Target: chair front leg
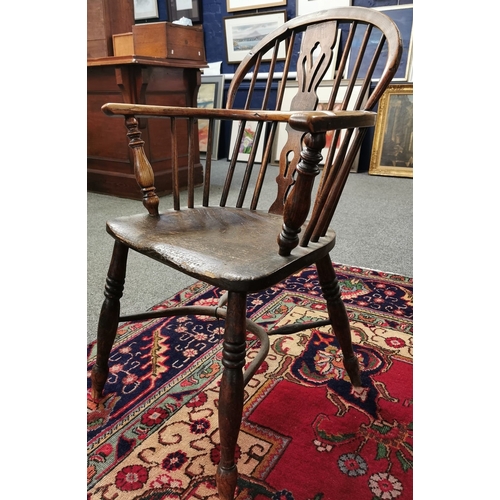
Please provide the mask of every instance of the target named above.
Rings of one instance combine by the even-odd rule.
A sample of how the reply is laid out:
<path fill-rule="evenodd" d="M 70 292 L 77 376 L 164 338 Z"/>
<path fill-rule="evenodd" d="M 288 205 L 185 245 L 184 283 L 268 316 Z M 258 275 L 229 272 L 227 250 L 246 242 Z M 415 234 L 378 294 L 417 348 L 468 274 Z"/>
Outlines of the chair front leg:
<path fill-rule="evenodd" d="M 106 280 L 105 291 L 104 290 L 105 299 L 102 306 L 98 324 L 97 339 L 97 347 L 96 362 L 93 366 L 91 376 L 92 394 L 92 398 L 96 401 L 102 397 L 103 389 L 107 379 L 109 371 L 108 362 L 111 349 L 115 339 L 118 325 L 120 310 L 120 300 L 123 291 L 125 279 L 128 248 L 117 240 L 114 245 L 114 248 Z"/>
<path fill-rule="evenodd" d="M 218 415 L 219 419 L 220 445 L 221 453 L 216 478 L 219 497 L 223 500 L 233 500 L 236 488 L 238 475 L 237 467 L 235 463 L 235 451 L 242 418 L 244 389 L 243 370 L 245 363 L 246 341 L 246 293 L 228 292 L 226 324 L 224 335 L 222 363 L 224 367 L 220 388 Z"/>
<path fill-rule="evenodd" d="M 339 342 L 343 355 L 343 364 L 350 378 L 352 385 L 356 387 L 361 387 L 360 369 L 358 361 L 353 350 L 349 320 L 345 306 L 342 300 L 340 288 L 334 268 L 329 255 L 328 254 L 316 263 L 319 280 L 327 305 L 328 312 L 333 331 Z"/>

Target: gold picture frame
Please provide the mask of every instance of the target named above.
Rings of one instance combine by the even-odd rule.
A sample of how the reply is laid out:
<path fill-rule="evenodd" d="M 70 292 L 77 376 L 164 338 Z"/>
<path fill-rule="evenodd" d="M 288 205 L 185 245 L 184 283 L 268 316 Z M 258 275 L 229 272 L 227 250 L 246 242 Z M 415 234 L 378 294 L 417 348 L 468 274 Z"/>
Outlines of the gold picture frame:
<path fill-rule="evenodd" d="M 392 84 L 386 89 L 379 102 L 377 120 L 375 126 L 374 137 L 369 169 L 369 174 L 404 177 L 413 177 L 413 84 Z"/>

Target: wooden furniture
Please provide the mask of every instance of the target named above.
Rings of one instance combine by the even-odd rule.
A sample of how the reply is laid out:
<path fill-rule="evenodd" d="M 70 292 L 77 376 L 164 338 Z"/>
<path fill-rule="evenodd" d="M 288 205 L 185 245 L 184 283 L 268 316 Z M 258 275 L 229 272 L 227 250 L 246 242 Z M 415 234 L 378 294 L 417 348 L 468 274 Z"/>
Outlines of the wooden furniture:
<path fill-rule="evenodd" d="M 115 34 L 112 36 L 113 42 L 113 53 L 112 55 L 116 57 L 121 56 L 131 56 L 135 55 L 133 33 L 131 32 L 125 33 Z"/>
<path fill-rule="evenodd" d="M 106 119 L 101 110 L 103 104 L 110 101 L 135 104 L 170 105 L 192 107 L 196 106 L 198 89 L 201 82 L 200 68 L 205 62 L 178 59 L 170 60 L 152 57 L 134 56 L 87 59 L 87 189 L 90 191 L 134 199 L 141 199 L 141 192 L 136 182 L 132 156 L 128 149 L 123 123 L 113 120 Z M 157 194 L 161 196 L 172 192 L 172 152 L 168 138 L 170 134 L 168 123 L 163 120 L 142 118 L 140 128 L 146 143 L 146 150 L 155 174 Z M 179 165 L 179 180 L 181 187 L 187 183 L 187 125 L 179 125 L 177 133 L 181 139 L 177 152 Z M 203 178 L 199 155 L 193 148 L 195 166 L 193 175 L 195 183 L 201 183 Z"/>
<path fill-rule="evenodd" d="M 134 5 L 133 0 L 87 0 L 87 58 L 95 58 L 113 56 L 113 51 L 112 36 L 121 33 L 129 32 L 134 22 Z"/>
<path fill-rule="evenodd" d="M 139 24 L 132 27 L 134 46 L 134 54 L 140 55 L 170 59 L 175 59 L 196 61 L 202 65 L 206 65 L 206 58 L 205 54 L 203 29 L 201 25 L 193 26 L 186 26 L 175 24 L 168 22 L 159 22 L 157 23 Z"/>
<path fill-rule="evenodd" d="M 98 327 L 97 356 L 92 373 L 92 395 L 97 400 L 101 397 L 108 374 L 108 359 L 119 322 L 157 317 L 194 314 L 225 318 L 222 363 L 224 367 L 218 407 L 221 456 L 216 475 L 219 497 L 226 500 L 233 498 L 238 478 L 235 451 L 243 409 L 244 387 L 267 355 L 270 334 L 290 334 L 315 326 L 330 325 L 342 349 L 346 371 L 355 388 L 362 384 L 358 361 L 352 345 L 349 322 L 329 253 L 335 246 L 335 234 L 330 224 L 352 164 L 367 129 L 375 124 L 375 114 L 371 112 L 396 72 L 401 57 L 402 47 L 399 31 L 393 22 L 381 12 L 361 7 L 345 7 L 294 18 L 263 39 L 241 63 L 230 85 L 226 107 L 222 109 L 203 109 L 110 103 L 103 107 L 105 114 L 124 116 L 135 164 L 136 179 L 141 188 L 147 213 L 118 218 L 107 223 L 107 231 L 115 240 Z M 217 307 L 193 306 L 120 316 L 120 299 L 124 287 L 128 253 L 130 249 L 225 291 Z M 329 317 L 319 322 L 291 325 L 268 332 L 245 317 L 248 294 L 277 284 L 292 274 L 312 264 L 316 266 Z M 228 167 L 225 185 L 216 195 L 210 192 L 211 144 L 207 147 L 204 189 L 194 189 L 196 153 L 189 154 L 188 185 L 185 206 L 181 207 L 175 150 L 184 139 L 177 131 L 186 126 L 190 144 L 195 145 L 195 119 L 208 119 L 210 128 L 217 119 L 240 122 L 240 133 Z M 174 174 L 173 208 L 159 212 L 159 201 L 155 188 L 156 180 L 148 159 L 147 141 L 141 133 L 142 119 L 162 118 L 171 125 Z M 268 67 L 270 87 L 280 42 L 288 46 L 281 88 L 274 109 L 267 109 L 268 92 L 258 107 L 252 96 L 255 78 L 249 88 L 246 109 L 232 109 L 235 95 L 247 74 L 258 75 L 262 56 L 271 50 L 272 60 Z M 346 37 L 340 57 L 338 74 L 343 74 L 349 52 L 355 61 L 346 96 L 338 102 L 339 79 L 333 81 L 331 99 L 317 112 L 318 98 L 315 92 L 329 65 L 339 26 L 345 28 Z M 280 106 L 291 54 L 298 50 L 294 43 L 300 38 L 301 44 L 297 68 L 298 84 L 291 111 L 281 111 Z M 256 122 L 254 142 L 264 141 L 262 164 L 254 164 L 256 145 L 252 148 L 245 166 L 237 162 L 239 143 L 248 122 Z M 346 111 L 349 95 L 357 79 L 367 90 L 377 61 L 384 69 L 363 109 L 359 98 L 354 111 Z M 279 168 L 268 167 L 277 123 L 286 123 L 288 139 L 281 153 Z M 252 332 L 261 340 L 261 350 L 245 371 L 246 332 Z M 259 207 L 259 194 L 263 182 L 277 182 L 276 198 L 268 210 Z M 233 201 L 228 195 L 231 182 L 240 175 L 236 164 L 243 169 L 239 196 Z M 334 135 L 321 175 L 319 166 L 327 132 L 332 130 Z M 359 57 L 350 48 L 361 35 Z M 320 183 L 316 192 L 313 186 L 317 179 Z M 144 283 L 149 288 L 156 283 Z"/>

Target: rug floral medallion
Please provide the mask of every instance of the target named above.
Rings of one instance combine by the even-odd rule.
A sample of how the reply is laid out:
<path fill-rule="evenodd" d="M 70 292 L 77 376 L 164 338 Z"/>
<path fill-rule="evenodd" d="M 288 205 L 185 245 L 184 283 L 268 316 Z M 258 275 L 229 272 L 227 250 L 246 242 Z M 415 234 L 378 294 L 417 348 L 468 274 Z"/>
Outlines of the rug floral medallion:
<path fill-rule="evenodd" d="M 237 499 L 278 500 L 409 499 L 413 497 L 412 354 L 412 278 L 370 270 L 335 265 L 350 320 L 355 349 L 362 368 L 362 390 L 354 390 L 343 367 L 340 349 L 328 326 L 291 335 L 272 336 L 269 356 L 246 387 L 244 413 L 236 454 L 239 473 Z M 217 412 L 221 365 L 223 321 L 201 316 L 169 318 L 124 324 L 120 327 L 110 360 L 110 373 L 102 400 L 94 404 L 88 390 L 88 499 L 166 499 L 218 499 L 214 477 L 219 458 L 219 441 Z M 327 316 L 314 268 L 309 268 L 277 286 L 249 298 L 249 316 L 265 328 Z M 216 305 L 222 291 L 201 283 L 197 283 L 156 307 L 186 304 Z M 259 341 L 249 333 L 248 344 L 248 363 L 258 350 Z M 95 358 L 95 342 L 88 346 L 88 378 Z"/>

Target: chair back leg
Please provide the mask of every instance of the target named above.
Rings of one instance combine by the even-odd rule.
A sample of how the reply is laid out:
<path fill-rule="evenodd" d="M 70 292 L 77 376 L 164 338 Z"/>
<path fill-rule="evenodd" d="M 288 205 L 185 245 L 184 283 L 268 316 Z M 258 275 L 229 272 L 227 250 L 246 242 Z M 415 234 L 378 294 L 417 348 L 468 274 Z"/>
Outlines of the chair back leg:
<path fill-rule="evenodd" d="M 332 263 L 329 254 L 316 263 L 320 285 L 327 304 L 327 308 L 333 331 L 340 345 L 343 355 L 343 364 L 350 378 L 352 385 L 356 387 L 361 387 L 361 382 L 359 364 L 353 349 L 349 321 L 346 309 L 341 297 L 341 292 L 337 277 Z"/>

